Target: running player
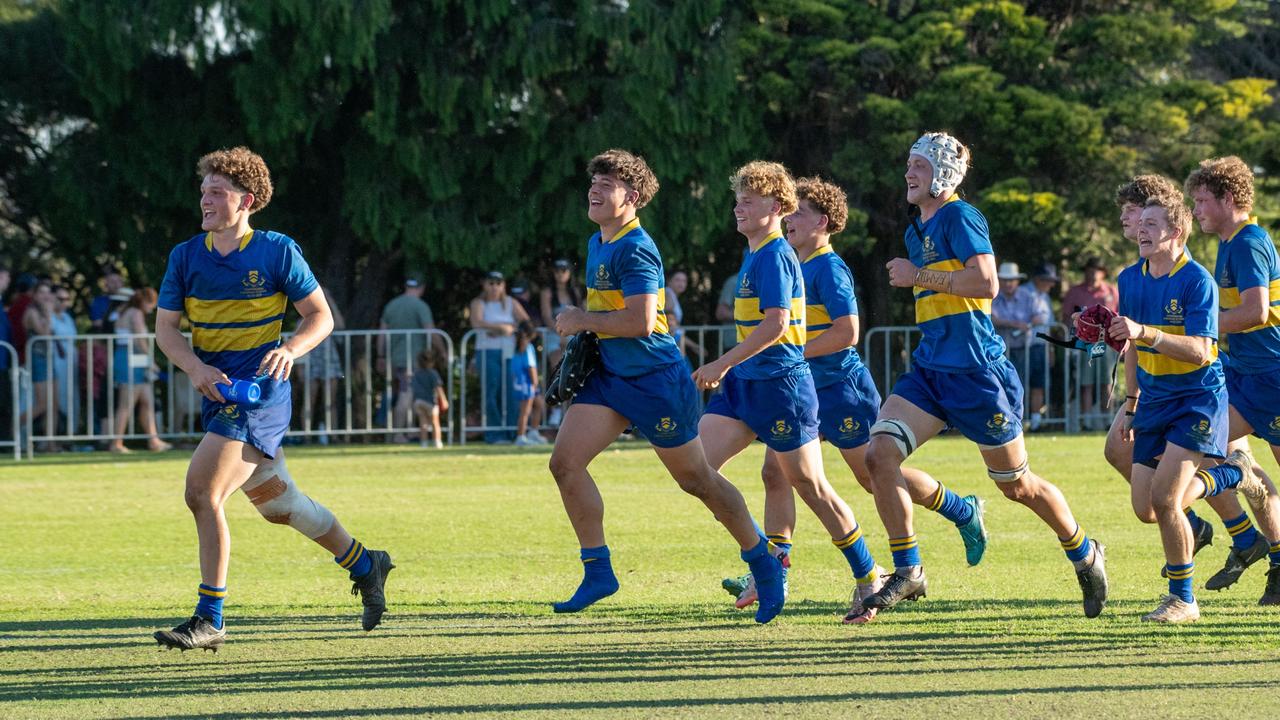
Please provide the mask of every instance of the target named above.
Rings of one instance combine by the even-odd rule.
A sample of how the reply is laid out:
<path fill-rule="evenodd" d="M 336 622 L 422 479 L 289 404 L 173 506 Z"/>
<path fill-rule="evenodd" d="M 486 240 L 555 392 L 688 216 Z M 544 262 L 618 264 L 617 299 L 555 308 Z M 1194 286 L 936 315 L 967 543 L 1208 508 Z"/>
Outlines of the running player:
<path fill-rule="evenodd" d="M 782 236 L 782 218 L 797 210 L 796 185 L 785 168 L 777 163 L 755 161 L 741 167 L 730 180 L 736 199 L 734 211 L 738 231 L 747 239 L 748 249 L 739 272 L 734 307 L 738 343 L 721 357 L 698 368 L 692 376 L 700 389 L 722 388 L 710 400 L 699 426 L 711 465 L 719 469 L 758 438 L 763 440 L 783 477 L 816 514 L 847 561 L 856 584 L 869 586 L 877 582 L 880 573 L 851 510 L 825 479 L 818 436 L 818 402 L 809 365 L 805 360 L 805 283 L 795 253 Z M 790 548 L 789 535 L 770 527 L 770 540 L 785 557 Z M 794 523 L 794 505 L 788 527 Z"/>
<path fill-rule="evenodd" d="M 819 401 L 819 435 L 837 448 L 865 491 L 872 492 L 871 478 L 865 463 L 865 452 L 881 398 L 856 349 L 859 332 L 859 321 L 851 271 L 831 244 L 831 236 L 844 230 L 848 214 L 846 194 L 838 187 L 817 177 L 797 180 L 798 209 L 786 217 L 787 240 L 801 261 L 806 301 L 806 337 L 804 355 L 810 367 Z M 913 502 L 936 512 L 955 523 L 965 544 L 967 561 L 972 567 L 981 561 L 987 542 L 981 501 L 973 495 L 961 498 L 921 470 L 902 468 Z M 789 546 L 795 521 L 794 495 L 773 450 L 767 448 L 762 473 L 765 489 L 765 531 L 774 544 Z M 873 582 L 857 584 L 844 622 L 864 622 L 874 617 L 874 612 L 863 614 L 862 601 L 881 587 L 880 578 Z M 755 590 L 749 576 L 723 582 L 724 587 L 737 595 L 739 608 L 754 602 Z"/>
<path fill-rule="evenodd" d="M 990 319 L 990 304 L 997 291 L 996 266 L 984 216 L 955 193 L 969 166 L 969 150 L 949 134 L 926 133 L 911 147 L 905 175 L 908 202 L 918 207 L 921 215 L 905 233 L 910 258 L 897 258 L 886 264 L 893 287 L 914 287 L 916 318 L 923 336 L 914 353 L 912 368 L 899 379 L 871 431 L 872 440 L 865 459 L 871 475 L 877 508 L 889 534 L 895 569 L 882 589 L 863 603 L 869 609 L 888 609 L 902 600 L 923 597 L 928 589 L 912 521 L 911 494 L 900 467 L 909 454 L 950 425 L 978 445 L 991 477 L 1009 499 L 1027 506 L 1053 530 L 1075 570 L 1083 595 L 1085 616 L 1096 617 L 1103 609 L 1107 595 L 1103 546 L 1085 535 L 1059 489 L 1030 470 L 1021 427 L 1022 387 Z"/>
<path fill-rule="evenodd" d="M 172 250 L 159 296 L 156 337 L 160 349 L 190 377 L 193 386 L 203 395 L 203 423 L 206 433 L 194 453 L 186 477 L 185 499 L 196 520 L 201 576 L 196 609 L 191 619 L 168 631 L 155 632 L 156 641 L 171 648 L 215 650 L 225 641 L 223 603 L 227 593 L 230 535 L 224 514 L 225 501 L 241 487 L 260 514 L 272 523 L 287 524 L 328 550 L 349 576 L 364 605 L 362 625 L 367 632 L 379 624 L 385 609 L 384 586 L 387 574 L 395 567 L 385 551 L 368 550 L 348 533 L 330 511 L 304 494 L 289 474 L 280 444 L 290 422 L 291 402 L 289 375 L 296 361 L 322 341 L 334 327 L 330 309 L 295 240 L 278 232 L 251 229 L 250 217 L 269 203 L 273 188 L 264 159 L 243 146 L 211 153 L 200 158 L 202 232 Z M 262 398 L 255 404 L 227 401 L 220 388 L 235 379 L 258 378 Z M 281 344 L 281 328 L 287 302 L 292 302 L 302 318 L 295 335 Z M 178 325 L 185 312 L 193 330 L 188 344 Z"/>
<path fill-rule="evenodd" d="M 1280 264 L 1272 239 L 1251 215 L 1254 191 L 1252 170 L 1239 157 L 1231 156 L 1203 161 L 1187 178 L 1185 188 L 1194 203 L 1194 215 L 1202 231 L 1220 237 L 1215 274 L 1219 292 L 1219 331 L 1225 334 L 1224 366 L 1229 405 L 1229 448 L 1247 451 L 1250 432 L 1267 441 L 1275 457 L 1280 460 Z M 1211 590 L 1231 585 L 1249 565 L 1269 553 L 1270 565 L 1260 605 L 1280 605 L 1280 503 L 1274 486 L 1255 463 L 1253 470 L 1260 482 L 1244 481 L 1240 485 L 1267 537 L 1261 537 L 1246 549 L 1234 548 L 1225 567 L 1205 585 Z"/>
<path fill-rule="evenodd" d="M 1137 238 L 1141 260 L 1119 274 L 1120 312 L 1107 329 L 1111 339 L 1129 343 L 1125 351 L 1126 385 L 1132 391 L 1126 403 L 1126 434 L 1131 434 L 1133 445 L 1131 492 L 1133 507 L 1140 520 L 1158 523 L 1165 555 L 1169 592 L 1154 611 L 1144 616 L 1145 621 L 1177 623 L 1197 620 L 1200 615 L 1193 591 L 1193 537 L 1183 509 L 1197 498 L 1225 490 L 1252 474 L 1252 460 L 1246 453 L 1234 452 L 1229 461 L 1230 481 L 1219 483 L 1199 468 L 1205 457 L 1222 458 L 1227 441 L 1227 410 L 1225 386 L 1217 351 L 1217 289 L 1210 274 L 1183 251 L 1190 228 L 1190 214 L 1180 197 L 1161 196 L 1149 200 L 1140 217 Z"/>
<path fill-rule="evenodd" d="M 1207 504 L 1220 516 L 1232 539 L 1232 545 L 1223 568 L 1205 584 L 1208 589 L 1221 589 L 1233 584 L 1247 567 L 1267 555 L 1268 541 L 1255 529 L 1233 491 L 1205 498 Z M 1124 237 L 1136 243 L 1140 217 L 1147 202 L 1153 198 L 1169 198 L 1183 203 L 1182 193 L 1172 180 L 1158 174 L 1138 175 L 1117 189 L 1116 198 Z M 1108 462 L 1129 482 L 1133 463 L 1133 446 L 1125 427 L 1125 408 L 1123 404 L 1118 408 L 1106 439 L 1104 454 Z M 1193 556 L 1212 543 L 1215 528 L 1188 507 L 1185 511 L 1194 538 Z"/>
<path fill-rule="evenodd" d="M 698 436 L 698 396 L 662 311 L 665 302 L 663 265 L 657 248 L 636 215 L 658 191 L 658 181 L 643 158 L 615 148 L 595 157 L 589 163 L 588 217 L 601 229 L 589 239 L 586 270 L 588 311 L 569 307 L 556 318 L 556 329 L 562 337 L 588 330 L 599 335 L 603 366 L 593 373 L 564 415 L 549 464 L 580 545 L 585 577 L 570 599 L 553 605 L 555 612 L 578 612 L 619 589 L 603 531 L 603 501 L 587 467 L 590 462 L 632 424 L 640 428 L 681 489 L 700 499 L 737 541 L 752 572 L 761 578 L 761 600 L 755 620 L 766 624 L 783 609 L 782 568 L 755 524 L 739 491 L 709 464 Z"/>

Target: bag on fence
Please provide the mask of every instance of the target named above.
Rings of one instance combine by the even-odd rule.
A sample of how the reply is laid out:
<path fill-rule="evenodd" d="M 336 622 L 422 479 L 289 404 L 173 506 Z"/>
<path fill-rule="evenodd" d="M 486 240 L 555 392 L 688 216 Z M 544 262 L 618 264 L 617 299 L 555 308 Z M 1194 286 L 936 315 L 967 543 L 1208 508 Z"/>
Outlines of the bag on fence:
<path fill-rule="evenodd" d="M 581 390 L 587 379 L 601 364 L 601 358 L 598 337 L 593 333 L 585 331 L 572 336 L 565 344 L 564 351 L 560 361 L 552 372 L 544 395 L 546 403 L 550 408 L 569 402 Z"/>

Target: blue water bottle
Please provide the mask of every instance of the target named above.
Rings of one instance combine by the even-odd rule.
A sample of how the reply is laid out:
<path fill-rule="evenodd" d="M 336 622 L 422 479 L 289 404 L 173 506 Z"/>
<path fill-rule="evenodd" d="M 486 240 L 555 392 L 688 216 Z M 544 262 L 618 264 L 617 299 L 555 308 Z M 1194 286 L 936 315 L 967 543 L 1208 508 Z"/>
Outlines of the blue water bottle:
<path fill-rule="evenodd" d="M 231 379 L 231 384 L 219 383 L 215 385 L 227 402 L 250 405 L 258 403 L 261 398 L 261 387 L 255 380 Z"/>

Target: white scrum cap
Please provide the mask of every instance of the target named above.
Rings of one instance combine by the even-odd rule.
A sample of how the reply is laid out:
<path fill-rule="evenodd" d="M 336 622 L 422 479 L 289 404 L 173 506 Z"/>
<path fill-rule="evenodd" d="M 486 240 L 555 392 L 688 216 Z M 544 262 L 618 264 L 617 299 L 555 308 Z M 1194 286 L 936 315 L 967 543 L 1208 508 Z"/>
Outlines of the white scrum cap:
<path fill-rule="evenodd" d="M 945 193 L 951 193 L 962 183 L 967 169 L 967 162 L 962 156 L 962 147 L 959 141 L 946 133 L 932 131 L 921 136 L 912 146 L 911 153 L 920 155 L 928 160 L 932 167 L 932 179 L 929 192 L 932 197 L 939 197 Z"/>

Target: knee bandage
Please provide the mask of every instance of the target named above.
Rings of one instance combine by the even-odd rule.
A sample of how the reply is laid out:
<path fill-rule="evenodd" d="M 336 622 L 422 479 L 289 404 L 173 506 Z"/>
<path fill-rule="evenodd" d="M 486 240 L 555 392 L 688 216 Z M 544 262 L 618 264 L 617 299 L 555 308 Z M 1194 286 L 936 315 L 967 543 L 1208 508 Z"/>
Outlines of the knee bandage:
<path fill-rule="evenodd" d="M 870 429 L 870 437 L 885 436 L 892 440 L 898 448 L 905 459 L 913 453 L 917 445 L 915 435 L 906 423 L 896 419 L 878 420 Z"/>
<path fill-rule="evenodd" d="M 1005 483 L 1016 482 L 1025 474 L 1029 471 L 1029 458 L 1027 458 L 1017 467 L 1011 470 L 997 470 L 988 468 L 988 474 L 991 479 L 999 483 Z"/>
<path fill-rule="evenodd" d="M 305 495 L 296 485 L 289 474 L 282 457 L 261 463 L 243 487 L 245 494 L 264 518 L 273 523 L 289 525 L 311 539 L 319 538 L 331 529 L 335 521 L 333 514 L 326 508 Z"/>

